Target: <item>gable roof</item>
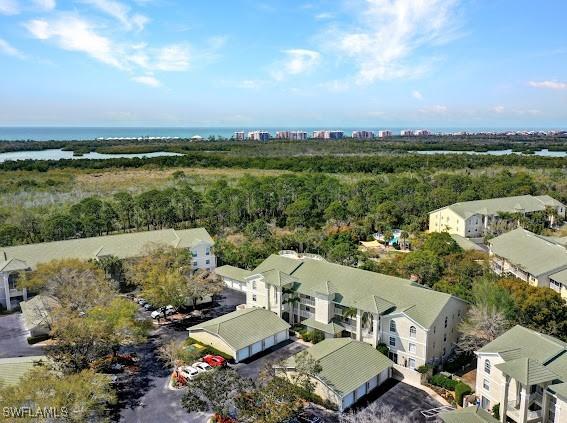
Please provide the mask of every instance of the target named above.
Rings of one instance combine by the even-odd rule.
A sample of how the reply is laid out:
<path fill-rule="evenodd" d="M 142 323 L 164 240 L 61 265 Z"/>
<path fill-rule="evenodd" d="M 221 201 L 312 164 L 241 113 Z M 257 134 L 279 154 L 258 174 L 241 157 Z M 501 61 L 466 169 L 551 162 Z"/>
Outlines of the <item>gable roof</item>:
<path fill-rule="evenodd" d="M 277 266 L 279 270 L 287 273 L 297 280 L 297 291 L 303 294 L 313 296 L 317 294 L 334 294 L 331 300 L 338 304 L 348 307 L 357 307 L 365 311 L 377 313 L 403 312 L 425 328 L 431 327 L 445 306 L 451 301 L 463 301 L 456 297 L 432 290 L 405 279 L 349 267 L 318 260 L 289 258 L 275 255 L 271 255 L 252 273 L 257 273 L 258 269 Z"/>
<path fill-rule="evenodd" d="M 526 195 L 517 196 L 496 198 L 455 203 L 446 207 L 430 212 L 433 213 L 446 208 L 450 209 L 458 215 L 465 219 L 477 214 L 484 215 L 496 215 L 500 212 L 506 212 L 510 213 L 519 212 L 524 212 L 528 213 L 545 210 L 546 206 L 552 206 L 556 207 L 563 206 L 563 204 L 547 195 L 538 196 Z"/>
<path fill-rule="evenodd" d="M 250 271 L 233 266 L 229 265 L 225 265 L 218 267 L 214 270 L 215 274 L 242 282 L 245 282 L 245 278 L 251 275 Z"/>
<path fill-rule="evenodd" d="M 498 423 L 499 421 L 486 411 L 479 406 L 473 406 L 457 410 L 440 413 L 439 416 L 444 423 Z"/>
<path fill-rule="evenodd" d="M 524 357 L 497 364 L 495 367 L 502 371 L 505 374 L 510 376 L 524 385 L 532 385 L 551 381 L 557 379 L 557 375 L 536 360 L 528 357 Z"/>
<path fill-rule="evenodd" d="M 0 262 L 0 272 L 10 272 L 27 270 L 29 267 L 26 262 L 23 261 L 15 258 L 11 258 L 6 261 Z"/>
<path fill-rule="evenodd" d="M 305 350 L 308 354 L 320 363 L 322 370 L 317 377 L 332 390 L 341 396 L 348 394 L 386 369 L 394 365 L 391 361 L 369 344 L 347 338 L 332 338 L 324 340 Z M 286 360 L 286 366 L 290 368 L 294 367 L 297 354 Z"/>
<path fill-rule="evenodd" d="M 191 327 L 187 329 L 190 333 L 194 331 L 202 330 L 217 336 L 223 340 L 236 351 L 277 333 L 289 329 L 290 325 L 272 312 L 261 308 L 247 308 L 249 309 L 238 310 Z"/>
<path fill-rule="evenodd" d="M 538 276 L 555 270 L 562 269 L 567 267 L 567 249 L 563 246 L 555 242 L 549 237 L 542 237 L 535 234 L 522 228 L 519 228 L 501 235 L 490 240 L 491 250 L 494 254 L 505 259 L 534 276 Z"/>
<path fill-rule="evenodd" d="M 39 294 L 28 300 L 20 302 L 21 309 L 25 325 L 28 330 L 30 330 L 38 326 L 44 326 L 46 330 L 51 319 L 51 311 L 59 306 L 59 302 L 55 297 L 47 295 Z"/>
<path fill-rule="evenodd" d="M 264 281 L 269 284 L 275 286 L 280 287 L 297 282 L 297 280 L 292 276 L 277 269 L 271 269 L 262 272 L 261 274 L 264 278 Z"/>
<path fill-rule="evenodd" d="M 36 365 L 43 361 L 43 362 L 47 361 L 45 356 L 29 356 L 27 357 L 1 358 L 0 361 L 0 386 L 9 386 L 18 384 L 21 377 Z"/>
<path fill-rule="evenodd" d="M 16 259 L 24 262 L 33 270 L 37 264 L 61 259 L 72 258 L 87 260 L 112 255 L 121 259 L 144 256 L 148 244 L 162 244 L 180 248 L 190 248 L 204 242 L 213 246 L 214 242 L 204 227 L 182 230 L 168 229 L 85 238 L 23 245 L 8 247 L 0 247 L 0 257 L 5 257 L 9 260 Z"/>

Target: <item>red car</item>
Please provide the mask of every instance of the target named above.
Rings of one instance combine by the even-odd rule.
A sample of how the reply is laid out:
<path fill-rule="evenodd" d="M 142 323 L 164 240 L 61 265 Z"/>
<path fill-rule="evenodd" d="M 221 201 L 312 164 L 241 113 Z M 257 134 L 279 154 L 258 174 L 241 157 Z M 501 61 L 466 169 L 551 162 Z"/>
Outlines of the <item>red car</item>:
<path fill-rule="evenodd" d="M 212 367 L 219 367 L 226 366 L 226 361 L 223 357 L 216 355 L 206 355 L 203 357 L 203 361 L 210 365 Z"/>

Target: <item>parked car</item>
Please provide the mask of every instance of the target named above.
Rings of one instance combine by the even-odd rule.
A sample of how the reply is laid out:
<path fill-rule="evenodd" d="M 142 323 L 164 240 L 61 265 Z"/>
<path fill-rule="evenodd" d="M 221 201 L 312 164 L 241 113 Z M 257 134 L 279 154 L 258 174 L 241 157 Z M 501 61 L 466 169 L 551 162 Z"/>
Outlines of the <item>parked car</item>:
<path fill-rule="evenodd" d="M 155 308 L 149 303 L 146 303 L 143 305 L 144 309 L 145 309 L 149 311 L 150 310 Z"/>
<path fill-rule="evenodd" d="M 138 304 L 142 305 L 142 306 L 146 304 L 147 303 L 145 299 L 141 298 L 137 298 L 139 299 L 137 300 Z"/>
<path fill-rule="evenodd" d="M 193 367 L 199 371 L 201 372 L 205 372 L 213 369 L 210 365 L 205 362 L 197 362 L 192 365 L 192 367 Z"/>
<path fill-rule="evenodd" d="M 226 366 L 227 362 L 226 361 L 223 357 L 216 355 L 212 355 L 208 354 L 210 355 L 206 355 L 203 357 L 203 361 L 208 364 L 212 367 L 219 367 Z"/>
<path fill-rule="evenodd" d="M 190 380 L 192 379 L 199 374 L 199 371 L 195 368 L 191 366 L 181 366 L 179 369 L 179 373 L 187 379 Z"/>

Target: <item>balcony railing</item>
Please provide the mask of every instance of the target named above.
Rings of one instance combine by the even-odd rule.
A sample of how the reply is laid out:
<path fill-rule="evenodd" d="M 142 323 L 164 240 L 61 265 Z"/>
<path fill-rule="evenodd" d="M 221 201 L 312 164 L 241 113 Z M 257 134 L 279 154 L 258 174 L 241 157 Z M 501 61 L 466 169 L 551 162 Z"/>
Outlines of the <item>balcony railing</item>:
<path fill-rule="evenodd" d="M 513 419 L 517 422 L 523 422 L 520 417 L 520 410 L 519 405 L 514 401 L 509 401 L 507 409 L 507 415 Z M 527 419 L 526 423 L 533 421 L 540 420 L 542 417 L 542 410 L 535 411 L 527 410 Z"/>

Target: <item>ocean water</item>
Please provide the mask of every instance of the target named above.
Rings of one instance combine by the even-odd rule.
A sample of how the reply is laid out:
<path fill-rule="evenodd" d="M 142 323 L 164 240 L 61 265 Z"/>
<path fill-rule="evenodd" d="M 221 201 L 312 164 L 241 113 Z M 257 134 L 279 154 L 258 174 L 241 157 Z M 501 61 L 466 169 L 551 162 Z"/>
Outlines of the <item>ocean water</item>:
<path fill-rule="evenodd" d="M 246 132 L 256 130 L 266 130 L 274 135 L 277 130 L 303 130 L 309 133 L 315 130 L 326 129 L 337 129 L 349 134 L 354 130 L 371 130 L 376 132 L 380 130 L 390 130 L 395 134 L 399 134 L 401 129 L 422 129 L 414 127 L 397 128 L 379 127 L 324 127 L 262 127 L 255 127 L 0 127 L 0 141 L 23 140 L 47 141 L 54 140 L 93 140 L 99 138 L 123 138 L 152 137 L 189 138 L 196 135 L 206 138 L 211 136 L 229 138 L 237 131 Z M 463 131 L 475 132 L 486 131 L 502 132 L 509 130 L 504 128 L 456 128 L 423 128 L 435 133 L 447 133 Z M 550 130 L 553 128 L 517 128 L 517 130 Z"/>

